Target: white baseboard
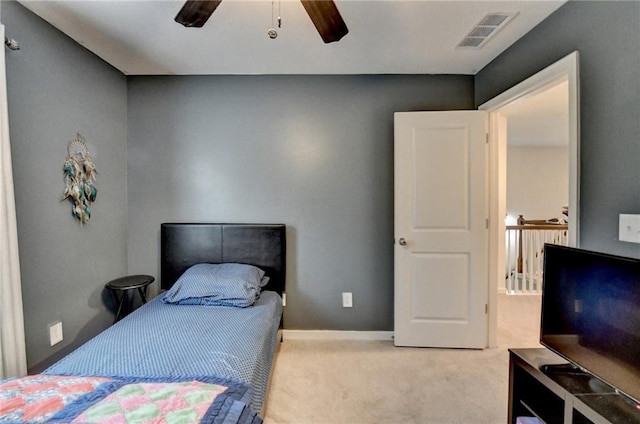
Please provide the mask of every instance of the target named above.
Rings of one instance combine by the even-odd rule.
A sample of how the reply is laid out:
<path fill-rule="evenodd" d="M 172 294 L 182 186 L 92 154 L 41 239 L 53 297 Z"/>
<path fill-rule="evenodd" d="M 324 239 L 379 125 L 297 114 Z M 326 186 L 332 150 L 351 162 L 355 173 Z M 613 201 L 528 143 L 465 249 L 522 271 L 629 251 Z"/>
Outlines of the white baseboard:
<path fill-rule="evenodd" d="M 389 341 L 393 340 L 393 331 L 348 331 L 326 330 L 284 330 L 283 332 L 283 340 L 366 340 L 380 340 Z"/>

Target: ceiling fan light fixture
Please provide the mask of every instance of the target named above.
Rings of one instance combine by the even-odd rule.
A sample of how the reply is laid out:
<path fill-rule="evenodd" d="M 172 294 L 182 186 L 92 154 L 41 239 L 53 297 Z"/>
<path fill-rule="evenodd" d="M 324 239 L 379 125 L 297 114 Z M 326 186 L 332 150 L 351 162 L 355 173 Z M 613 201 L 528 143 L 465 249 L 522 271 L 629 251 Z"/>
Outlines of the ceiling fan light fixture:
<path fill-rule="evenodd" d="M 300 0 L 303 6 L 321 37 L 325 43 L 329 43 L 338 41 L 348 33 L 348 29 L 333 0 Z M 207 21 L 219 5 L 222 0 L 187 0 L 174 19 L 177 22 L 186 27 L 202 27 Z M 268 34 L 272 39 L 276 37 L 277 33 L 274 28 L 273 34 L 269 29 Z M 278 23 L 280 27 L 281 21 L 280 16 L 278 16 Z M 274 6 L 272 0 L 272 15 Z"/>

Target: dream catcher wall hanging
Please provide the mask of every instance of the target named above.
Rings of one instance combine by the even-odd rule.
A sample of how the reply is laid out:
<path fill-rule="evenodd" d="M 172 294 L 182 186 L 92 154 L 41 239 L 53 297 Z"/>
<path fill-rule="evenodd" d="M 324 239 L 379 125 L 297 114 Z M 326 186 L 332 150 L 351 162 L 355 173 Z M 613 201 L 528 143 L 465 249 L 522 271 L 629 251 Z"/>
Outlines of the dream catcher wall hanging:
<path fill-rule="evenodd" d="M 68 155 L 64 163 L 63 168 L 65 187 L 62 200 L 68 199 L 72 204 L 72 215 L 80 221 L 81 225 L 85 223 L 90 219 L 91 215 L 90 206 L 95 201 L 97 194 L 97 190 L 94 183 L 97 172 L 94 164 L 88 151 L 84 137 L 78 131 L 75 138 L 68 143 L 67 150 Z"/>

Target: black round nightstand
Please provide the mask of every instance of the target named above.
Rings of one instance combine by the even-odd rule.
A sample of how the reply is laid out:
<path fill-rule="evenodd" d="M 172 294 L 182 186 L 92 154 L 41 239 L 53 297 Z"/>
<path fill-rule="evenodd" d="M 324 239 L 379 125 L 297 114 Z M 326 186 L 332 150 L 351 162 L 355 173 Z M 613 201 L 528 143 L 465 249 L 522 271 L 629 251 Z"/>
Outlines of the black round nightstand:
<path fill-rule="evenodd" d="M 104 286 L 111 291 L 118 306 L 117 312 L 114 321 L 114 323 L 124 317 L 127 314 L 123 312 L 123 306 L 128 297 L 128 291 L 137 289 L 143 304 L 146 303 L 146 293 L 149 285 L 155 281 L 154 277 L 147 275 L 133 275 L 119 278 L 111 281 Z M 126 309 L 131 309 L 130 306 Z M 131 312 L 130 310 L 126 312 Z"/>

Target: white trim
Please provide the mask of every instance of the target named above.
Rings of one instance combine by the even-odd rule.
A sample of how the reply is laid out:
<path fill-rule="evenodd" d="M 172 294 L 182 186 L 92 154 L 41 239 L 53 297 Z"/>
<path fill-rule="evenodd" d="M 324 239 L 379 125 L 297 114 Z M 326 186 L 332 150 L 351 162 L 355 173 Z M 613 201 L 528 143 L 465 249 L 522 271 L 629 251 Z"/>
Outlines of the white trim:
<path fill-rule="evenodd" d="M 290 340 L 370 340 L 368 341 L 381 340 L 389 341 L 393 340 L 393 331 L 348 331 L 326 330 L 285 330 L 283 332 L 283 341 Z"/>
<path fill-rule="evenodd" d="M 27 374 L 27 366 L 24 321 L 24 315 L 21 285 L 21 281 L 14 184 L 11 154 L 7 92 L 5 50 L 0 53 L 0 265 L 0 379 L 12 377 L 21 377 Z M 5 27 L 0 23 L 0 37 L 5 37 Z"/>
<path fill-rule="evenodd" d="M 575 51 L 480 106 L 479 110 L 489 111 L 490 129 L 490 175 L 499 177 L 492 178 L 489 189 L 490 195 L 490 235 L 489 246 L 490 280 L 497 284 L 504 278 L 504 266 L 501 261 L 504 256 L 504 212 L 506 208 L 506 200 L 500 185 L 502 180 L 506 179 L 505 150 L 506 137 L 501 108 L 550 88 L 563 81 L 568 81 L 569 101 L 569 240 L 570 246 L 579 246 L 579 105 L 579 53 Z M 488 346 L 494 348 L 497 344 L 497 291 L 493 285 L 489 292 L 489 321 Z"/>
<path fill-rule="evenodd" d="M 569 212 L 568 220 L 569 232 L 569 246 L 579 247 L 579 162 L 579 53 L 575 51 L 499 95 L 481 105 L 478 110 L 485 110 L 500 117 L 501 108 L 520 100 L 536 94 L 554 86 L 563 81 L 568 81 L 569 111 Z M 493 139 L 497 134 L 492 134 Z"/>

